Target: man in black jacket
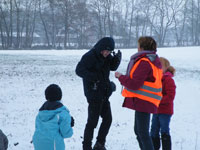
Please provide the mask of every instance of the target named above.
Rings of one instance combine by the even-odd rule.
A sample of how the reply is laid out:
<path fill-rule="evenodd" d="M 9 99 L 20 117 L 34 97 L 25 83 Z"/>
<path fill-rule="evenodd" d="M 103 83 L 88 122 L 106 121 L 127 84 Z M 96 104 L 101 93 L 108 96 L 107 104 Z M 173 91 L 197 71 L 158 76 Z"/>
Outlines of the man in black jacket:
<path fill-rule="evenodd" d="M 100 115 L 102 118 L 102 122 L 98 134 L 96 143 L 93 150 L 106 150 L 105 145 L 106 137 L 109 131 L 110 125 L 111 127 L 112 117 L 109 99 L 112 93 L 116 88 L 115 84 L 109 80 L 110 71 L 116 71 L 121 61 L 121 53 L 119 50 L 117 54 L 110 55 L 114 49 L 115 45 L 113 38 L 109 37 L 104 37 L 98 41 L 92 49 L 83 55 L 81 59 L 76 68 L 76 74 L 83 79 L 84 93 L 87 99 L 89 105 L 88 108 L 88 118 L 84 133 L 83 150 L 92 150 L 92 142 L 94 129 L 97 126 L 99 117 Z"/>

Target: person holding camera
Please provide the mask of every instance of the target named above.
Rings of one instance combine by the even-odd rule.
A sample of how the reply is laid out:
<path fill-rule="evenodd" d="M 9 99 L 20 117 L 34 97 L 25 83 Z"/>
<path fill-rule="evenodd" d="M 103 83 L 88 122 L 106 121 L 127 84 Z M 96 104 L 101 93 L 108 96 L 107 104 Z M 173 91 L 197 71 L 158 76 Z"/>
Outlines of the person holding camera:
<path fill-rule="evenodd" d="M 112 121 L 111 107 L 110 106 L 109 97 L 111 96 L 112 92 L 116 90 L 115 83 L 110 81 L 109 77 L 110 71 L 116 71 L 121 61 L 121 52 L 114 53 L 115 43 L 112 37 L 104 37 L 97 42 L 92 49 L 83 55 L 80 61 L 76 67 L 76 74 L 83 79 L 84 93 L 87 99 L 88 104 L 88 117 L 86 126 L 84 131 L 83 146 L 83 150 L 92 150 L 92 142 L 94 129 L 98 123 L 99 117 L 102 117 L 102 122 L 98 134 L 96 143 L 93 148 L 93 150 L 106 150 L 105 146 L 106 138 L 110 128 Z"/>

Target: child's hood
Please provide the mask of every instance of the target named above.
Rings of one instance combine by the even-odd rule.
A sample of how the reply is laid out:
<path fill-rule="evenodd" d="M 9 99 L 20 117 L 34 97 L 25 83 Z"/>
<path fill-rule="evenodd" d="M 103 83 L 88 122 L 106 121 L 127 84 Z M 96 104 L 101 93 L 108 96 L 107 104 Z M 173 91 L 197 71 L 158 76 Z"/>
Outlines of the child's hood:
<path fill-rule="evenodd" d="M 64 111 L 69 112 L 69 111 L 65 106 L 64 107 L 62 103 L 58 102 L 45 102 L 41 108 L 40 109 L 38 116 L 41 121 L 46 122 L 53 119 L 57 114 L 59 114 Z"/>
<path fill-rule="evenodd" d="M 174 77 L 174 75 L 170 72 L 168 71 L 166 72 L 162 75 L 167 76 Z"/>

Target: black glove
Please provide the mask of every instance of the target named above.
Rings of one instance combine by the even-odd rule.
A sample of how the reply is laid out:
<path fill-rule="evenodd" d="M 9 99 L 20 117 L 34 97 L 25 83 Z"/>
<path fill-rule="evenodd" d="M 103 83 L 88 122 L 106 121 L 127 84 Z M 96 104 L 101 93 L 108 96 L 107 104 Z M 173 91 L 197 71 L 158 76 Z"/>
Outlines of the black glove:
<path fill-rule="evenodd" d="M 74 119 L 71 115 L 71 127 L 75 126 L 74 125 Z"/>
<path fill-rule="evenodd" d="M 115 54 L 115 58 L 116 56 L 117 58 L 120 63 L 122 56 L 122 54 L 120 50 L 118 50 L 119 51 Z"/>
<path fill-rule="evenodd" d="M 110 84 L 112 92 L 116 91 L 116 86 L 114 82 L 112 81 L 111 80 Z"/>

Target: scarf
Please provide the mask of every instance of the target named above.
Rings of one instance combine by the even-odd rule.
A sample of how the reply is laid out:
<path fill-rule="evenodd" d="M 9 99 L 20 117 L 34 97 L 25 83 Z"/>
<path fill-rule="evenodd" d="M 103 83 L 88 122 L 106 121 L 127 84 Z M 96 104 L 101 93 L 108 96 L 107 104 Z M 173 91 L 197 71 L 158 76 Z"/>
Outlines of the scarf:
<path fill-rule="evenodd" d="M 126 75 L 129 75 L 133 65 L 134 65 L 137 59 L 138 58 L 144 55 L 149 54 L 155 54 L 155 52 L 153 51 L 147 51 L 146 50 L 138 52 L 131 56 L 129 63 L 127 68 Z"/>

